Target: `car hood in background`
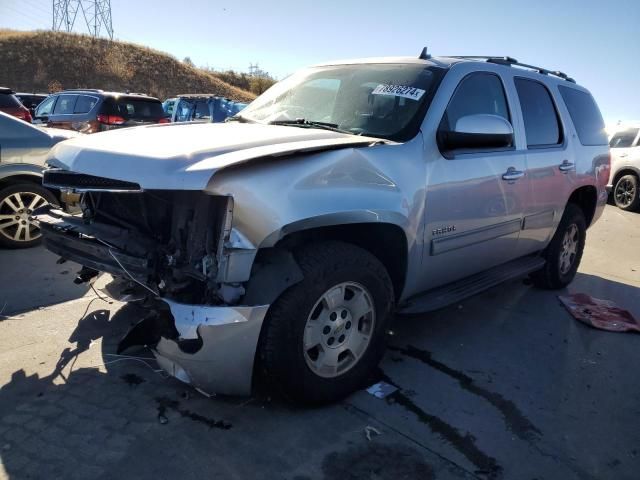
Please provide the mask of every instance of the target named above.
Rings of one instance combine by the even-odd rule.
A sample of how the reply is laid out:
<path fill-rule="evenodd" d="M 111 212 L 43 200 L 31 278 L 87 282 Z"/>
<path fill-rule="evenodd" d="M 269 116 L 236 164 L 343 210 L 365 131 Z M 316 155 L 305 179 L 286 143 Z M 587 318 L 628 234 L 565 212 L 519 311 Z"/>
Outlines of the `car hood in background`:
<path fill-rule="evenodd" d="M 380 139 L 345 134 L 317 129 L 231 122 L 219 124 L 174 124 L 129 128 L 89 135 L 63 142 L 52 149 L 48 161 L 49 165 L 80 173 L 137 183 L 144 189 L 171 189 L 200 190 L 205 189 L 212 175 L 220 169 L 254 159 L 339 148 L 365 146 L 380 142 Z"/>
<path fill-rule="evenodd" d="M 37 129 L 38 128 L 44 132 L 53 140 L 52 145 L 57 143 L 68 139 L 80 137 L 85 135 L 85 134 L 72 130 L 61 129 L 57 128 L 51 128 L 42 126 L 34 125 Z"/>

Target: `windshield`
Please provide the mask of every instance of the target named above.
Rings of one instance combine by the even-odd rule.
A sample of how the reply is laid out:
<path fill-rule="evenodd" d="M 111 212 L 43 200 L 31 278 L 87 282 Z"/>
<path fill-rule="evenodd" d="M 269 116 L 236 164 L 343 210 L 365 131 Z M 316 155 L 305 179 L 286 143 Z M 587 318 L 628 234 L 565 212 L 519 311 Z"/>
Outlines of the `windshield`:
<path fill-rule="evenodd" d="M 437 68 L 410 64 L 356 64 L 312 68 L 301 71 L 276 84 L 242 111 L 241 116 L 246 119 L 263 123 L 280 123 L 302 119 L 309 123 L 318 122 L 334 125 L 340 129 L 351 133 L 402 141 L 409 139 L 416 134 L 442 70 Z"/>

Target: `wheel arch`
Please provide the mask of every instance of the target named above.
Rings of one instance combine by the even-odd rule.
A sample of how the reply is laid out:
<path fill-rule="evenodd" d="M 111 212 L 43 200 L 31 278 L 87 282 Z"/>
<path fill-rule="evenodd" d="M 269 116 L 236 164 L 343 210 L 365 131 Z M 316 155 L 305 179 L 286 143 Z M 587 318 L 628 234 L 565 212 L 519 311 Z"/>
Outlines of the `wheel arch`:
<path fill-rule="evenodd" d="M 358 222 L 315 226 L 307 228 L 290 231 L 281 237 L 274 246 L 290 251 L 301 245 L 315 242 L 333 240 L 352 244 L 364 249 L 377 258 L 383 265 L 387 271 L 392 281 L 396 301 L 400 298 L 404 288 L 408 264 L 408 244 L 406 234 L 402 227 L 394 223 L 382 222 Z"/>
<path fill-rule="evenodd" d="M 42 183 L 43 169 L 37 165 L 25 164 L 8 164 L 0 167 L 0 189 L 19 182 L 28 182 L 35 183 L 39 185 Z"/>
<path fill-rule="evenodd" d="M 589 227 L 594 217 L 597 205 L 597 201 L 598 195 L 596 187 L 591 185 L 587 185 L 578 188 L 573 191 L 567 203 L 573 203 L 582 209 L 585 217 L 587 227 Z"/>
<path fill-rule="evenodd" d="M 640 169 L 630 166 L 625 166 L 616 171 L 614 176 L 611 181 L 611 186 L 614 188 L 619 179 L 623 176 L 631 174 L 635 176 L 640 179 Z"/>

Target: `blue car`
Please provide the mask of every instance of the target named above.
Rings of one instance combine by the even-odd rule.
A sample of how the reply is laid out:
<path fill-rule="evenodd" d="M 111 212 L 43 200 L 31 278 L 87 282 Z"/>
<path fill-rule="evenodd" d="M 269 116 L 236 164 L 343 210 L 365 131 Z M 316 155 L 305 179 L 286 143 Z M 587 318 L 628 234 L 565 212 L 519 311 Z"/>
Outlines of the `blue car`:
<path fill-rule="evenodd" d="M 222 122 L 227 118 L 236 114 L 242 110 L 247 104 L 234 101 L 223 97 L 192 94 L 187 94 L 168 99 L 163 102 L 163 108 L 165 112 L 170 118 L 172 122 L 186 122 L 190 121 L 214 123 Z"/>

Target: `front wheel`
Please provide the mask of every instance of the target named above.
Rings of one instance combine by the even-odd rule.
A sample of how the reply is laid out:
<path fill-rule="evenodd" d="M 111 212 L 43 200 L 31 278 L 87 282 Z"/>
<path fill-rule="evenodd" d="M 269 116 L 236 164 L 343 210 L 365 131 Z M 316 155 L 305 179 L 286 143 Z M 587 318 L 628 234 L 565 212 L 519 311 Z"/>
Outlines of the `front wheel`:
<path fill-rule="evenodd" d="M 362 387 L 380 360 L 384 351 L 386 328 L 392 312 L 394 299 L 392 283 L 386 270 L 377 258 L 357 246 L 340 242 L 324 242 L 310 245 L 294 253 L 305 279 L 284 292 L 270 308 L 261 338 L 259 352 L 263 370 L 269 385 L 287 398 L 302 403 L 319 404 L 335 401 Z"/>
<path fill-rule="evenodd" d="M 33 211 L 50 203 L 55 203 L 56 199 L 51 192 L 34 183 L 22 183 L 20 184 L 12 185 L 0 190 L 0 246 L 11 248 L 26 248 L 31 247 L 39 243 L 41 239 L 40 227 L 33 221 Z"/>
<path fill-rule="evenodd" d="M 531 275 L 535 285 L 542 288 L 551 289 L 562 289 L 574 279 L 582 257 L 586 238 L 586 221 L 582 208 L 570 202 L 566 207 L 563 216 L 551 241 L 544 252 L 546 262 L 544 267 Z"/>

